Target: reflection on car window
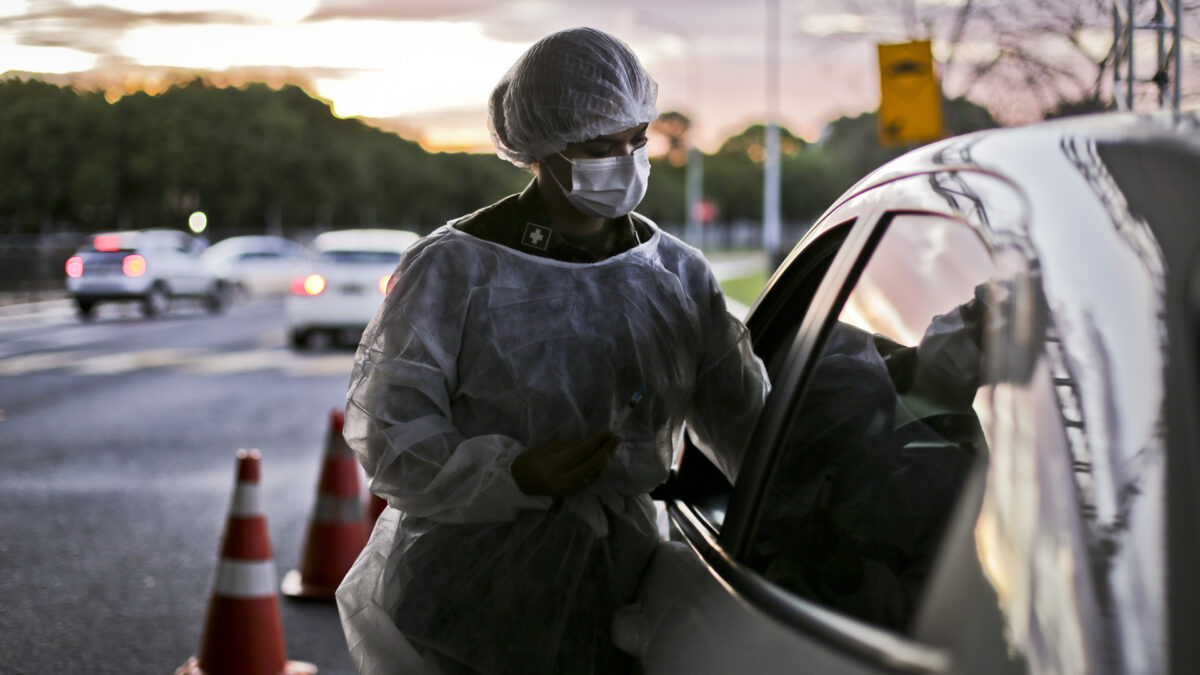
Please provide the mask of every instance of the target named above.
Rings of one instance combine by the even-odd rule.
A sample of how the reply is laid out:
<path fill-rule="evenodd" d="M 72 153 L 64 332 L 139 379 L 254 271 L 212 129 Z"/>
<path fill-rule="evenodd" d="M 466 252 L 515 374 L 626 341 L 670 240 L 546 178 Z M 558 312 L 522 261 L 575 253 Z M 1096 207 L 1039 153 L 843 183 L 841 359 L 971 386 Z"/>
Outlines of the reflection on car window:
<path fill-rule="evenodd" d="M 398 253 L 383 251 L 365 251 L 332 250 L 321 252 L 317 259 L 321 261 L 339 263 L 362 264 L 398 264 L 402 255 Z"/>
<path fill-rule="evenodd" d="M 746 562 L 770 580 L 803 597 L 876 624 L 900 630 L 906 627 L 936 555 L 942 529 L 949 517 L 970 462 L 985 449 L 979 420 L 972 407 L 981 383 L 982 332 L 994 295 L 988 283 L 993 266 L 986 248 L 971 229 L 956 220 L 931 216 L 898 216 L 888 227 L 825 339 L 809 382 L 791 416 Z"/>

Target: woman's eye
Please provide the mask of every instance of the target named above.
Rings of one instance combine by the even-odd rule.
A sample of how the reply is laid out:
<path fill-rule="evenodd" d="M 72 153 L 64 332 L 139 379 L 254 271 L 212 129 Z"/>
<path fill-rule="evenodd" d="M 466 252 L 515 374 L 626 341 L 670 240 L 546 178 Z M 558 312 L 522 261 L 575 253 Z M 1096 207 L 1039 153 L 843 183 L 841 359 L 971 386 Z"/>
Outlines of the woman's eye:
<path fill-rule="evenodd" d="M 647 144 L 649 138 L 645 136 L 641 136 L 633 139 L 633 145 L 635 149 L 643 147 Z"/>

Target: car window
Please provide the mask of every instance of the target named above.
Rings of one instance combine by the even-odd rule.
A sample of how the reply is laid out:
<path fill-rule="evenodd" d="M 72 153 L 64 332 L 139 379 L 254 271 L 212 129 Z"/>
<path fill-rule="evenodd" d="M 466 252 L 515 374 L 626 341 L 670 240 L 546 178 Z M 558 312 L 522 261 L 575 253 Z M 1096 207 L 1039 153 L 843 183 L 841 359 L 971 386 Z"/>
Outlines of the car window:
<path fill-rule="evenodd" d="M 855 221 L 850 219 L 837 225 L 806 246 L 801 257 L 791 262 L 766 292 L 750 318 L 749 327 L 752 333 L 755 353 L 762 359 L 771 379 L 775 377 L 800 326 L 800 320 L 806 312 L 825 274 Z M 691 445 L 685 436 L 675 484 L 678 491 L 675 495 L 694 509 L 715 532 L 723 525 L 733 487 L 722 472 L 702 453 Z"/>
<path fill-rule="evenodd" d="M 929 215 L 899 215 L 890 222 L 822 341 L 805 386 L 789 415 L 746 555 L 747 565 L 787 591 L 875 624 L 902 631 L 910 620 L 970 464 L 985 449 L 979 418 L 973 407 L 980 384 L 982 331 L 993 264 L 987 248 L 971 228 L 957 220 Z"/>
<path fill-rule="evenodd" d="M 319 253 L 317 260 L 327 262 L 354 264 L 361 264 L 382 265 L 387 264 L 394 265 L 399 263 L 402 254 L 392 252 L 382 251 L 327 250 Z"/>
<path fill-rule="evenodd" d="M 241 254 L 237 256 L 237 260 L 242 261 L 269 261 L 278 260 L 284 258 L 283 253 L 272 251 L 253 251 Z"/>

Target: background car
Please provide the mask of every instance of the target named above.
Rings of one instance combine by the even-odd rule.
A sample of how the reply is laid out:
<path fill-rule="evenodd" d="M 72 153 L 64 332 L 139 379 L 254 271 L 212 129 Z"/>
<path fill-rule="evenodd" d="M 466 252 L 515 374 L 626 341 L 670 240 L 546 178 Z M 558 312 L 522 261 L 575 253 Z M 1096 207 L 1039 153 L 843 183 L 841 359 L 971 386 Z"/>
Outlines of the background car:
<path fill-rule="evenodd" d="M 297 264 L 304 259 L 305 249 L 301 244 L 281 236 L 265 235 L 231 236 L 212 245 L 203 253 L 204 264 L 233 292 L 247 296 L 280 296 L 288 292 L 290 280 Z"/>
<path fill-rule="evenodd" d="M 198 298 L 208 311 L 214 313 L 222 311 L 224 300 L 219 281 L 202 262 L 203 241 L 182 231 L 149 229 L 145 230 L 107 232 L 92 235 L 66 262 L 66 285 L 81 318 L 90 319 L 99 303 L 125 301 L 138 301 L 144 315 L 149 317 L 167 313 L 174 298 Z"/>
<path fill-rule="evenodd" d="M 307 260 L 299 266 L 290 283 L 290 294 L 284 303 L 289 341 L 294 348 L 303 349 L 317 339 L 335 344 L 356 342 L 383 299 L 389 279 L 405 250 L 420 238 L 416 233 L 400 230 L 374 229 L 349 229 L 321 233 L 308 246 Z"/>
<path fill-rule="evenodd" d="M 884 165 L 852 188 L 825 213 L 774 274 L 746 321 L 774 388 L 732 482 L 701 451 L 685 443 L 669 480 L 655 495 L 667 504 L 672 541 L 661 543 L 641 582 L 638 603 L 620 610 L 613 626 L 616 643 L 637 658 L 644 673 L 1136 673 L 1200 673 L 1195 626 L 1200 625 L 1200 453 L 1196 309 L 1199 305 L 1200 117 L 1103 115 L 979 133 L 938 142 Z"/>

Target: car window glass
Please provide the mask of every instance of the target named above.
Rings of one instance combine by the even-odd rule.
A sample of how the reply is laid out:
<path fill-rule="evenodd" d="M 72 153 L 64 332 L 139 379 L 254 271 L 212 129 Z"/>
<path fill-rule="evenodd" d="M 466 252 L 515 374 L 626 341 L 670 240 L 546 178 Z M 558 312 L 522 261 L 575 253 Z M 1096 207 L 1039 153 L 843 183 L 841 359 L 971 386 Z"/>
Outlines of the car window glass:
<path fill-rule="evenodd" d="M 972 229 L 959 221 L 933 216 L 904 215 L 893 218 L 823 340 L 779 446 L 781 454 L 772 471 L 746 561 L 749 566 L 792 593 L 875 624 L 900 630 L 907 626 L 937 551 L 941 531 L 953 508 L 968 467 L 984 446 L 979 419 L 973 406 L 980 384 L 981 345 L 988 281 L 994 270 L 988 250 Z"/>
<path fill-rule="evenodd" d="M 328 262 L 358 264 L 398 264 L 402 254 L 385 251 L 361 251 L 339 250 L 321 251 L 317 260 Z"/>
<path fill-rule="evenodd" d="M 270 261 L 282 259 L 283 257 L 282 253 L 271 251 L 256 251 L 244 253 L 237 257 L 239 260 L 248 261 Z"/>

